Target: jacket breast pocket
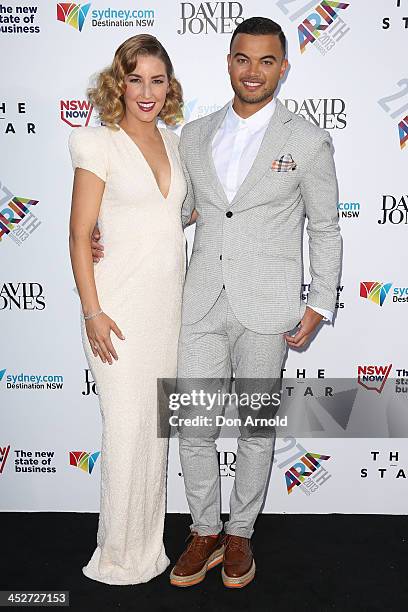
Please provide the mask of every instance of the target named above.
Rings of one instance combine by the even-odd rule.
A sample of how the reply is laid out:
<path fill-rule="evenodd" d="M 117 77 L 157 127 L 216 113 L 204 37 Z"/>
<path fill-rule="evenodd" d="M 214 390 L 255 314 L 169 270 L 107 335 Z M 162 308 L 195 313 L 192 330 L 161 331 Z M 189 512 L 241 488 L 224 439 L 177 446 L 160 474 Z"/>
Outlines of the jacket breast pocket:
<path fill-rule="evenodd" d="M 260 183 L 260 185 L 266 194 L 268 194 L 273 198 L 278 196 L 280 200 L 282 197 L 289 197 L 299 186 L 299 174 L 297 170 L 289 171 L 283 171 L 279 172 L 269 167 Z"/>

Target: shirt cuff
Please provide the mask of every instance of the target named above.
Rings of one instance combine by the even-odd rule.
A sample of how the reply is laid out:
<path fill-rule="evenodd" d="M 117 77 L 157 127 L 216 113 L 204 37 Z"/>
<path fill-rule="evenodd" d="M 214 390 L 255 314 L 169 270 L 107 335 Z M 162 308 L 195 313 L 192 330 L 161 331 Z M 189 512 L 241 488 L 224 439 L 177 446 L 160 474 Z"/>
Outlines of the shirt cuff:
<path fill-rule="evenodd" d="M 328 310 L 316 307 L 308 303 L 307 302 L 307 306 L 323 316 L 323 320 L 327 321 L 332 322 L 333 316 L 333 312 L 332 312 Z"/>

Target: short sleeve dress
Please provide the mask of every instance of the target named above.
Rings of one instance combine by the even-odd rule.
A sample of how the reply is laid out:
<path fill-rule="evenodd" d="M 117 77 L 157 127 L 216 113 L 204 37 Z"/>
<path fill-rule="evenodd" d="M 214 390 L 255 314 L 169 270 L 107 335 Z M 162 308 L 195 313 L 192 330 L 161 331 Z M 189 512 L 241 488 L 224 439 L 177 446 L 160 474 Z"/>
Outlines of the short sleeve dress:
<path fill-rule="evenodd" d="M 177 376 L 177 345 L 181 320 L 181 302 L 186 263 L 185 240 L 181 223 L 181 208 L 187 190 L 178 152 L 178 137 L 165 127 L 160 129 L 171 168 L 171 182 L 167 198 L 161 193 L 153 173 L 141 151 L 124 130 L 101 127 L 76 128 L 70 135 L 69 144 L 73 168 L 82 168 L 90 171 L 106 182 L 98 220 L 105 256 L 93 267 L 100 306 L 104 312 L 115 321 L 125 336 L 123 342 L 112 332 L 111 339 L 119 358 L 110 365 L 93 356 L 86 333 L 82 313 L 80 323 L 84 350 L 98 390 L 102 420 L 101 470 L 101 494 L 97 546 L 91 558 L 82 571 L 87 577 L 110 584 L 134 584 L 148 581 L 165 570 L 169 563 L 162 540 L 165 508 L 167 439 L 157 437 L 157 378 Z"/>

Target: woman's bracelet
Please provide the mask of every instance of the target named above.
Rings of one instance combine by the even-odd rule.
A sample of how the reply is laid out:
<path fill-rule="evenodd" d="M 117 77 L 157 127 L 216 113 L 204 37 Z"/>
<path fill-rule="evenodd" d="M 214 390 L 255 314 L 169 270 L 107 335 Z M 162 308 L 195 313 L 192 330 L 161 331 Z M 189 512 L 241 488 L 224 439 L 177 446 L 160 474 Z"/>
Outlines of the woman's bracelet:
<path fill-rule="evenodd" d="M 92 314 L 86 315 L 84 315 L 84 320 L 89 320 L 94 318 L 103 312 L 104 311 L 100 310 L 97 312 Z"/>

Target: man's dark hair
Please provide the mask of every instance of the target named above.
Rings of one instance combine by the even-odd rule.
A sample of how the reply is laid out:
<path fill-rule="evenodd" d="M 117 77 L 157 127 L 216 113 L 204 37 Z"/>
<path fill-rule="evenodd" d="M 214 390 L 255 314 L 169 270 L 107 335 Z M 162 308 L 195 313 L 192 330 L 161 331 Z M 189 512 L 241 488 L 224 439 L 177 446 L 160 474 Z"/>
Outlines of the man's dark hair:
<path fill-rule="evenodd" d="M 252 17 L 245 20 L 237 26 L 233 33 L 230 44 L 230 51 L 232 46 L 233 41 L 237 34 L 242 33 L 253 35 L 277 35 L 280 40 L 284 55 L 286 55 L 286 38 L 280 25 L 268 18 L 262 17 Z"/>

